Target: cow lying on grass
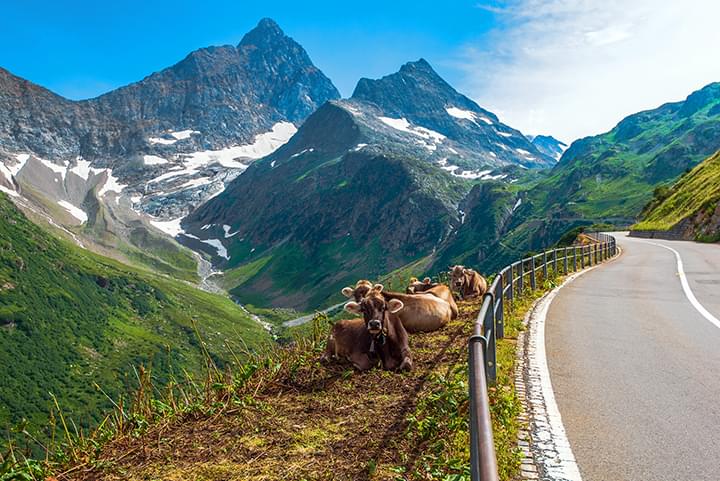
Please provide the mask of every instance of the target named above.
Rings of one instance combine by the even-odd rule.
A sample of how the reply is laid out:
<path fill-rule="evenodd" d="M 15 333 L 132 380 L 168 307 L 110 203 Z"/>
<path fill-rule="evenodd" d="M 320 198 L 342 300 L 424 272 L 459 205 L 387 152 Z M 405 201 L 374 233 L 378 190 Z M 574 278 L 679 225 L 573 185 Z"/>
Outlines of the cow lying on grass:
<path fill-rule="evenodd" d="M 461 299 L 465 299 L 477 297 L 484 295 L 488 287 L 486 279 L 477 272 L 460 265 L 456 265 L 450 269 L 451 283 L 452 288 L 459 293 Z"/>
<path fill-rule="evenodd" d="M 448 302 L 452 312 L 451 319 L 456 319 L 458 314 L 458 309 L 451 290 L 445 284 L 435 283 L 431 283 L 430 278 L 426 278 L 421 282 L 416 279 L 411 280 L 411 284 L 406 288 L 406 293 L 411 294 L 428 294 L 433 295 Z"/>
<path fill-rule="evenodd" d="M 447 300 L 437 296 L 430 291 L 422 294 L 406 294 L 384 291 L 382 284 L 372 285 L 368 280 L 359 280 L 354 289 L 350 287 L 343 288 L 342 293 L 349 298 L 354 298 L 357 304 L 374 290 L 387 301 L 400 300 L 405 307 L 397 314 L 403 325 L 408 332 L 427 332 L 436 330 L 444 326 L 457 315 L 457 306 L 453 303 L 454 309 Z M 447 294 L 452 298 L 448 290 Z"/>
<path fill-rule="evenodd" d="M 385 370 L 411 370 L 412 363 L 407 333 L 397 314 L 403 309 L 403 302 L 393 299 L 388 301 L 381 295 L 382 285 L 377 289 L 373 289 L 359 302 L 349 301 L 345 306 L 346 311 L 364 316 L 363 318 L 338 321 L 333 327 L 323 358 L 335 357 L 348 359 L 361 372 L 373 367 L 379 361 Z"/>
<path fill-rule="evenodd" d="M 414 294 L 424 292 L 430 289 L 439 285 L 438 283 L 433 283 L 429 277 L 425 277 L 423 281 L 420 281 L 414 277 L 410 279 L 410 283 L 406 289 L 406 294 Z"/>

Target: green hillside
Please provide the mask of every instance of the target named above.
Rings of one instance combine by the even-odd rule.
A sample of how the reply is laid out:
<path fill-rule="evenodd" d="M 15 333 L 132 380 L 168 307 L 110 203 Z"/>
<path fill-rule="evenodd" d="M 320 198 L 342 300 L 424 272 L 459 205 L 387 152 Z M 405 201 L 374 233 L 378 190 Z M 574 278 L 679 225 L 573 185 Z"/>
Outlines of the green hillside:
<path fill-rule="evenodd" d="M 27 418 L 34 429 L 47 424 L 52 392 L 56 396 L 66 415 L 82 426 L 93 425 L 112 403 L 96 388 L 96 384 L 115 399 L 136 383 L 133 368 L 141 364 L 150 365 L 161 384 L 172 376 L 199 370 L 203 363 L 198 334 L 206 343 L 210 354 L 221 366 L 232 357 L 225 342 L 246 343 L 252 350 L 268 339 L 267 333 L 227 298 L 200 291 L 186 283 L 131 268 L 60 240 L 38 227 L 21 214 L 4 194 L 0 194 L 0 358 L 0 428 Z"/>
<path fill-rule="evenodd" d="M 620 219 L 632 219 L 637 217 L 645 204 L 651 199 L 654 187 L 662 183 L 673 181 L 687 169 L 693 167 L 720 148 L 720 83 L 713 83 L 692 94 L 685 101 L 665 104 L 656 109 L 638 113 L 625 118 L 614 128 L 605 134 L 578 140 L 568 149 L 550 175 L 533 193 L 533 202 L 543 211 L 557 217 L 580 217 L 593 220 Z"/>
<path fill-rule="evenodd" d="M 656 197 L 647 207 L 642 221 L 634 226 L 633 230 L 653 230 L 666 231 L 671 229 L 684 220 L 699 216 L 703 219 L 710 220 L 720 201 L 720 151 L 704 161 L 685 175 L 674 185 L 670 188 L 656 188 Z"/>

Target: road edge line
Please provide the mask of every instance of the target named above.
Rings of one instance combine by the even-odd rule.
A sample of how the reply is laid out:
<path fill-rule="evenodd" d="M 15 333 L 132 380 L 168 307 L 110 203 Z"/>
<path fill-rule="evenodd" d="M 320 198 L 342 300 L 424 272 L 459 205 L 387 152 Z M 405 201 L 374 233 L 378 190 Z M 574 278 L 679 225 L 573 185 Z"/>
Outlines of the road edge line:
<path fill-rule="evenodd" d="M 570 275 L 559 285 L 533 303 L 525 318 L 525 323 L 528 327 L 527 336 L 523 343 L 523 386 L 526 391 L 526 399 L 530 441 L 530 447 L 535 464 L 543 473 L 542 479 L 569 481 L 582 481 L 582 477 L 567 436 L 557 404 L 552 386 L 545 345 L 545 324 L 550 305 L 561 289 L 583 275 L 607 263 L 603 263 Z M 621 251 L 608 263 L 617 259 L 622 255 Z"/>

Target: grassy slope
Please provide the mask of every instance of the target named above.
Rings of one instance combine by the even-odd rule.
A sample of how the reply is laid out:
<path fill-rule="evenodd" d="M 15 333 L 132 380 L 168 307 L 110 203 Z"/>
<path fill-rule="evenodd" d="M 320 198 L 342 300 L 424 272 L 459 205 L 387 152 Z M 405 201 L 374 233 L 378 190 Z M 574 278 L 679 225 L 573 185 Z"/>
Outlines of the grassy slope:
<path fill-rule="evenodd" d="M 532 199 L 542 212 L 555 212 L 567 216 L 577 216 L 596 221 L 611 218 L 634 218 L 651 198 L 653 189 L 656 185 L 674 180 L 689 167 L 693 167 L 720 147 L 720 84 L 711 84 L 678 103 L 664 105 L 654 110 L 643 112 L 627 117 L 608 133 L 576 141 L 569 149 L 547 179 L 539 184 L 531 194 Z"/>
<path fill-rule="evenodd" d="M 252 364 L 263 366 L 248 380 L 240 371 L 232 386 L 233 398 L 222 408 L 214 408 L 206 414 L 185 415 L 155 424 L 142 437 L 122 436 L 105 446 L 94 466 L 59 479 L 96 480 L 126 479 L 131 480 L 151 479 L 166 480 L 194 479 L 215 480 L 336 479 L 340 480 L 467 479 L 469 456 L 467 369 L 467 339 L 479 308 L 478 300 L 460 304 L 461 316 L 440 331 L 413 335 L 411 341 L 415 370 L 401 374 L 375 370 L 362 374 L 354 373 L 348 365 L 317 362 L 323 342 L 309 344 L 305 347 L 280 353 L 273 362 Z M 492 392 L 492 406 L 503 481 L 511 478 L 517 472 L 520 454 L 516 444 L 519 403 L 510 387 L 513 378 L 514 342 L 520 320 L 508 327 L 509 337 L 502 342 L 500 364 L 501 386 Z"/>
<path fill-rule="evenodd" d="M 135 269 L 57 239 L 27 220 L 2 193 L 0 199 L 0 363 L 0 427 L 27 417 L 34 429 L 47 423 L 51 392 L 57 395 L 61 406 L 77 423 L 85 426 L 94 424 L 103 411 L 111 407 L 109 402 L 94 386 L 95 382 L 114 398 L 135 384 L 133 367 L 142 364 L 152 364 L 159 381 L 167 380 L 173 373 L 182 375 L 182 370 L 197 371 L 203 362 L 192 320 L 194 320 L 212 356 L 221 363 L 231 357 L 224 344 L 226 339 L 244 340 L 251 348 L 267 338 L 266 333 L 228 299 L 200 291 L 184 283 Z"/>
<path fill-rule="evenodd" d="M 665 193 L 663 199 L 651 206 L 641 222 L 635 225 L 632 229 L 641 230 L 669 230 L 679 222 L 706 208 L 715 208 L 720 200 L 720 151 L 707 159 L 681 178 L 669 191 Z"/>

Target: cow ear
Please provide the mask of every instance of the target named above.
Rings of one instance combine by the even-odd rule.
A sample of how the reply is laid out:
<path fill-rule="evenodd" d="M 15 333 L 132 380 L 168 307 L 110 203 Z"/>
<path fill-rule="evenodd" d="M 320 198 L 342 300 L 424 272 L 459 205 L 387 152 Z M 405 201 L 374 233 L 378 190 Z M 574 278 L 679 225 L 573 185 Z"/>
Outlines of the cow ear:
<path fill-rule="evenodd" d="M 341 292 L 344 296 L 348 298 L 352 298 L 354 294 L 354 289 L 353 289 L 350 287 L 344 287 L 341 291 Z"/>
<path fill-rule="evenodd" d="M 418 282 L 418 278 L 416 277 L 411 277 L 410 279 L 410 283 L 413 283 Z"/>
<path fill-rule="evenodd" d="M 425 277 L 423 281 L 424 284 L 430 284 L 431 282 L 431 281 L 430 277 Z"/>
<path fill-rule="evenodd" d="M 463 268 L 463 274 L 468 274 L 470 273 L 470 269 Z"/>
<path fill-rule="evenodd" d="M 347 303 L 346 303 L 344 307 L 344 309 L 348 312 L 356 314 L 360 314 L 361 312 L 360 306 L 357 302 L 351 301 Z"/>
<path fill-rule="evenodd" d="M 378 283 L 379 284 L 375 284 L 372 289 L 373 291 L 382 292 L 384 288 L 384 286 L 383 285 Z"/>
<path fill-rule="evenodd" d="M 388 307 L 390 312 L 392 313 L 396 313 L 400 311 L 404 306 L 403 302 L 397 299 L 393 299 L 388 302 Z"/>

